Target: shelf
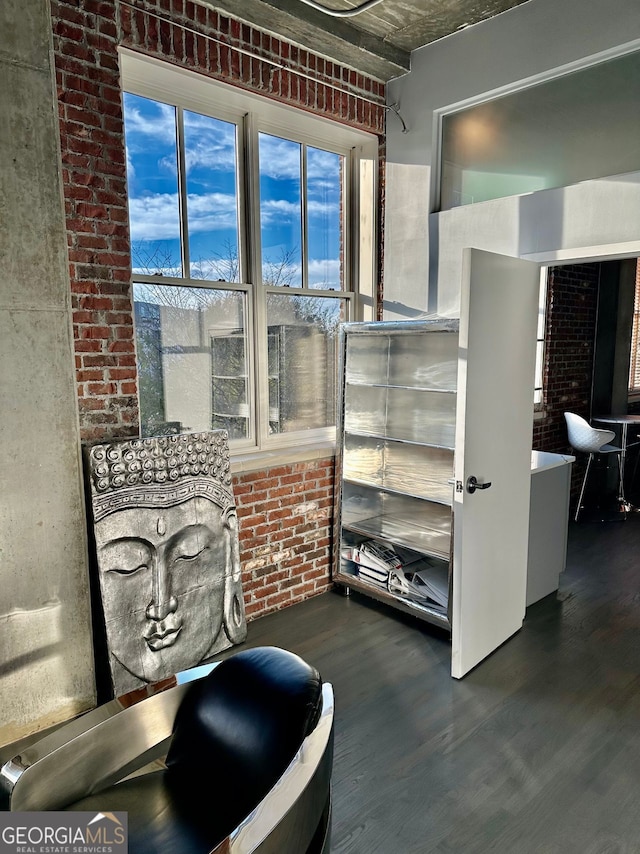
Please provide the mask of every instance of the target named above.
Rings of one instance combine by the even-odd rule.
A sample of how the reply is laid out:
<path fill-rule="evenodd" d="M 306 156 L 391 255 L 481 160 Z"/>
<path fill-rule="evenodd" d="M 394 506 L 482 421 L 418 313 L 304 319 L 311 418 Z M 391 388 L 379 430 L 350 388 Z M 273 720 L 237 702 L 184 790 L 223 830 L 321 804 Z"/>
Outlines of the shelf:
<path fill-rule="evenodd" d="M 357 432 L 363 434 L 387 436 L 419 444 L 452 448 L 455 444 L 456 395 L 421 391 L 417 392 L 410 389 L 375 385 L 350 385 L 346 391 L 343 420 L 345 432 Z"/>
<path fill-rule="evenodd" d="M 458 336 L 453 328 L 446 330 L 430 330 L 425 326 L 421 331 L 416 328 L 408 334 L 398 335 L 391 331 L 382 333 L 373 328 L 363 334 L 352 336 L 348 350 L 345 368 L 345 378 L 347 382 L 373 383 L 408 389 L 422 389 L 455 390 L 457 385 L 458 353 Z"/>
<path fill-rule="evenodd" d="M 354 533 L 373 537 L 407 548 L 420 552 L 428 556 L 433 556 L 449 561 L 451 537 L 450 532 L 445 532 L 409 523 L 404 519 L 384 515 L 361 520 L 351 523 L 344 522 L 344 528 Z"/>
<path fill-rule="evenodd" d="M 453 499 L 452 482 L 454 470 L 453 450 L 430 446 L 421 446 L 350 434 L 346 434 L 342 457 L 342 476 L 346 481 L 362 483 L 372 487 L 437 502 L 451 506 Z"/>
<path fill-rule="evenodd" d="M 453 504 L 453 499 L 449 500 L 441 499 L 423 494 L 418 494 L 410 492 L 407 488 L 400 489 L 365 480 L 352 477 L 345 477 L 343 482 L 355 486 L 379 490 L 385 493 L 432 503 L 451 508 Z M 447 484 L 449 490 L 453 490 L 453 484 Z"/>
<path fill-rule="evenodd" d="M 409 439 L 354 429 L 345 429 L 345 435 L 359 436 L 365 438 L 379 439 L 401 444 L 411 445 L 419 447 L 430 448 L 454 452 L 454 445 L 445 445 L 437 443 L 420 441 L 413 439 Z"/>
<path fill-rule="evenodd" d="M 416 392 L 422 392 L 432 394 L 446 394 L 457 395 L 457 389 L 453 388 L 443 388 L 432 386 L 419 386 L 403 385 L 381 382 L 368 382 L 357 380 L 347 379 L 347 386 L 367 388 L 374 388 L 395 389 Z"/>
<path fill-rule="evenodd" d="M 393 606 L 405 612 L 450 631 L 450 622 L 448 616 L 441 613 L 425 604 L 391 593 L 383 587 L 370 583 L 351 573 L 340 571 L 334 575 L 334 582 L 364 593 L 380 601 Z"/>

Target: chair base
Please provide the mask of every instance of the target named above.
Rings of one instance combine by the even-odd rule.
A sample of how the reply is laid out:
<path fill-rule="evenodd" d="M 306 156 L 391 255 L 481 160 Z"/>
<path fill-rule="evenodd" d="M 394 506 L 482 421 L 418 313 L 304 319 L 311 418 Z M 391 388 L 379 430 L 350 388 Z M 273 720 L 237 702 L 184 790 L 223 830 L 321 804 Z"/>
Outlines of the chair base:
<path fill-rule="evenodd" d="M 317 828 L 308 848 L 306 854 L 329 854 L 331 845 L 332 807 L 332 798 L 330 793 L 328 798 Z"/>
<path fill-rule="evenodd" d="M 631 507 L 624 494 L 623 473 L 621 455 L 616 453 L 618 469 L 617 495 L 614 507 L 616 504 L 618 509 L 603 512 L 601 508 L 598 509 L 599 521 L 624 521 Z M 596 457 L 609 457 L 609 453 L 590 452 L 588 458 L 574 517 L 574 521 L 578 522 L 582 511 L 586 509 L 584 502 L 585 492 L 589 475 L 593 462 Z"/>

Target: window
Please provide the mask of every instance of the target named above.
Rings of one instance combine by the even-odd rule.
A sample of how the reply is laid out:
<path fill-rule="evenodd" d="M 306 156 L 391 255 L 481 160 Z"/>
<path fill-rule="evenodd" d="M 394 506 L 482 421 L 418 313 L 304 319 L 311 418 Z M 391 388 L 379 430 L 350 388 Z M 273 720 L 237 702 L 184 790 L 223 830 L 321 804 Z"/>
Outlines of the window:
<path fill-rule="evenodd" d="M 543 403 L 543 393 L 546 325 L 547 309 L 548 283 L 548 267 L 541 267 L 540 276 L 536 344 L 535 372 L 534 385 L 534 408 L 538 410 L 542 409 Z"/>
<path fill-rule="evenodd" d="M 335 436 L 337 333 L 341 321 L 372 318 L 374 194 L 366 184 L 376 157 L 377 139 L 193 74 L 123 53 L 121 57 L 137 351 L 142 435 L 227 428 L 233 451 L 244 452 L 315 441 Z"/>
<path fill-rule="evenodd" d="M 634 397 L 635 401 L 640 394 L 640 259 L 636 266 L 635 293 L 634 300 L 630 354 L 629 391 Z"/>

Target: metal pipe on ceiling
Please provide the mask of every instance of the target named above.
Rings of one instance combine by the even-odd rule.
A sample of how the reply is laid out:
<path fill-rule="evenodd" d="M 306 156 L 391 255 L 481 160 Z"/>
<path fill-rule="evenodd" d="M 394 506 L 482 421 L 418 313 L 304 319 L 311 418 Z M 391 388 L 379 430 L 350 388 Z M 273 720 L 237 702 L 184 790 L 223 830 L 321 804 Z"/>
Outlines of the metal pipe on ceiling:
<path fill-rule="evenodd" d="M 352 17 L 365 11 L 382 2 L 382 0 L 365 0 L 365 2 L 360 5 L 350 9 L 343 10 L 339 10 L 328 8 L 315 0 L 302 0 L 300 1 L 310 6 L 315 9 L 333 17 Z"/>

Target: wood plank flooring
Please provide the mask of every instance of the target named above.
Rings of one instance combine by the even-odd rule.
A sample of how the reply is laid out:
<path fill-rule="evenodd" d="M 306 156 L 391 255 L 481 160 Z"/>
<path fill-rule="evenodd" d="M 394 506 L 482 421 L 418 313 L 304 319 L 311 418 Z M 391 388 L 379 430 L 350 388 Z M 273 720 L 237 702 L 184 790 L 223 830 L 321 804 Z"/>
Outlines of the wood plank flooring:
<path fill-rule="evenodd" d="M 336 730 L 333 791 L 332 854 L 485 854 L 640 854 L 640 513 L 622 522 L 570 524 L 568 564 L 559 592 L 530 607 L 522 630 L 461 681 L 450 678 L 450 640 L 436 629 L 354 593 L 349 599 L 336 590 L 249 624 L 247 646 L 274 644 L 293 650 L 318 667 L 325 679 L 333 683 L 336 700 Z"/>

